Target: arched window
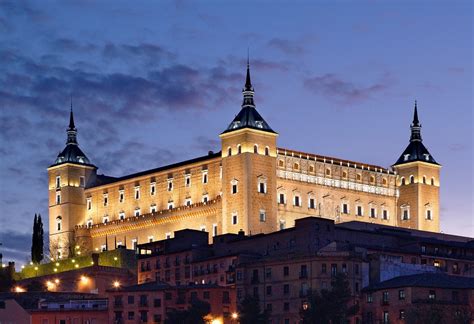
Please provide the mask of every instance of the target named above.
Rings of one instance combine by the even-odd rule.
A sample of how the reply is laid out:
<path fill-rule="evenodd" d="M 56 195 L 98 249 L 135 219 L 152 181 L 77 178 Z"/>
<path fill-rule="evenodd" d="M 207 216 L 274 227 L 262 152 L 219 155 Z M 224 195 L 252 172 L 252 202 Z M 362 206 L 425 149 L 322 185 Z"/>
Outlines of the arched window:
<path fill-rule="evenodd" d="M 414 177 L 412 174 L 410 177 L 410 184 L 414 184 Z"/>
<path fill-rule="evenodd" d="M 347 171 L 343 171 L 342 174 L 342 178 L 347 179 Z"/>
<path fill-rule="evenodd" d="M 310 173 L 314 173 L 314 165 L 310 165 L 309 167 L 309 171 Z"/>
<path fill-rule="evenodd" d="M 278 163 L 279 167 L 284 167 L 284 161 L 283 160 L 279 160 Z"/>
<path fill-rule="evenodd" d="M 265 147 L 265 155 L 268 156 L 269 154 L 269 147 L 267 147 L 269 146 Z"/>
<path fill-rule="evenodd" d="M 375 182 L 375 177 L 374 176 L 370 176 L 370 183 L 374 184 Z"/>
<path fill-rule="evenodd" d="M 428 183 L 426 181 L 426 176 L 423 176 L 423 184 L 424 184 Z"/>
<path fill-rule="evenodd" d="M 383 185 L 387 185 L 387 179 L 385 178 L 383 178 L 382 183 L 383 181 Z"/>
<path fill-rule="evenodd" d="M 403 176 L 401 179 L 401 185 L 405 185 L 406 184 L 405 179 Z"/>
<path fill-rule="evenodd" d="M 56 219 L 57 231 L 61 231 L 62 223 L 62 217 L 60 216 L 59 215 Z"/>
<path fill-rule="evenodd" d="M 91 219 L 90 218 L 87 222 L 87 228 L 91 228 L 93 224 L 93 220 Z"/>
<path fill-rule="evenodd" d="M 299 164 L 295 162 L 293 168 L 295 170 L 299 170 Z"/>
<path fill-rule="evenodd" d="M 241 154 L 242 152 L 241 146 L 239 143 L 237 146 L 237 154 Z"/>
<path fill-rule="evenodd" d="M 362 177 L 361 174 L 358 173 L 356 176 L 356 180 L 359 181 L 361 181 Z"/>
<path fill-rule="evenodd" d="M 331 175 L 331 171 L 328 167 L 325 172 L 326 176 L 330 176 Z"/>
<path fill-rule="evenodd" d="M 258 146 L 256 143 L 254 146 L 254 153 L 257 154 L 258 154 Z"/>
<path fill-rule="evenodd" d="M 433 177 L 431 179 L 431 185 L 435 186 L 433 185 L 435 185 L 435 181 Z"/>
<path fill-rule="evenodd" d="M 228 156 L 231 156 L 232 154 L 232 148 L 230 147 L 228 147 Z"/>

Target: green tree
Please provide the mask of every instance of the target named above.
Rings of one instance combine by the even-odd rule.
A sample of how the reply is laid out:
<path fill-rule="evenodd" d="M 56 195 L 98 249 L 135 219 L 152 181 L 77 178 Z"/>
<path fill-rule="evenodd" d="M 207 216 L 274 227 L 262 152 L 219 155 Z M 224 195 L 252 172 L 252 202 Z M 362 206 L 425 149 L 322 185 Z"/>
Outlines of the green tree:
<path fill-rule="evenodd" d="M 43 253 L 44 245 L 43 240 L 44 233 L 42 220 L 40 214 L 35 214 L 34 220 L 32 237 L 31 256 L 31 260 L 35 263 L 39 263 L 43 260 L 44 256 L 44 251 Z"/>
<path fill-rule="evenodd" d="M 267 311 L 261 311 L 260 304 L 258 297 L 255 297 L 247 295 L 242 301 L 239 305 L 238 309 L 239 315 L 239 322 L 242 324 L 266 324 L 269 320 L 269 315 Z"/>
<path fill-rule="evenodd" d="M 211 308 L 209 303 L 198 299 L 196 299 L 191 302 L 191 306 L 185 310 L 179 310 L 173 309 L 168 312 L 166 316 L 165 324 L 172 324 L 176 323 L 185 324 L 205 324 L 205 316 L 210 313 Z"/>
<path fill-rule="evenodd" d="M 37 232 L 37 262 L 39 263 L 43 260 L 44 256 L 44 231 L 43 226 L 42 219 L 40 214 L 38 214 L 38 220 L 37 227 L 38 225 Z"/>
<path fill-rule="evenodd" d="M 321 292 L 314 291 L 310 291 L 308 295 L 308 301 L 303 306 L 300 311 L 300 316 L 303 324 L 337 324 L 346 323 L 349 318 L 357 313 L 359 308 L 358 305 L 350 305 L 352 297 L 350 287 L 345 274 L 339 272 L 331 283 L 331 290 L 322 289 Z"/>

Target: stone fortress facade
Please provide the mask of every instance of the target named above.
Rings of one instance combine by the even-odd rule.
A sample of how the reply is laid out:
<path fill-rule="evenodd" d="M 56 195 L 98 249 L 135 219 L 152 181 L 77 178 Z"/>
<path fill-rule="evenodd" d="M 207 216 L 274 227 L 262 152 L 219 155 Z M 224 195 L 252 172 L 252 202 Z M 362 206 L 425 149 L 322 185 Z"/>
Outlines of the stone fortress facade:
<path fill-rule="evenodd" d="M 296 219 L 311 216 L 333 219 L 336 223 L 354 220 L 429 231 L 439 232 L 439 185 L 440 165 L 435 161 L 422 142 L 416 104 L 409 145 L 391 168 L 301 152 L 277 146 L 277 135 L 257 111 L 254 101 L 254 90 L 251 83 L 248 65 L 241 110 L 220 137 L 221 141 L 221 152 L 208 154 L 197 158 L 117 178 L 97 174 L 97 168 L 79 148 L 72 109 L 70 115 L 66 147 L 48 169 L 49 183 L 49 217 L 50 249 L 52 258 L 70 257 L 74 248 L 80 248 L 84 253 L 122 247 L 133 248 L 138 244 L 169 238 L 176 231 L 186 228 L 207 231 L 214 235 L 243 231 L 250 235 L 274 232 L 294 225 Z"/>

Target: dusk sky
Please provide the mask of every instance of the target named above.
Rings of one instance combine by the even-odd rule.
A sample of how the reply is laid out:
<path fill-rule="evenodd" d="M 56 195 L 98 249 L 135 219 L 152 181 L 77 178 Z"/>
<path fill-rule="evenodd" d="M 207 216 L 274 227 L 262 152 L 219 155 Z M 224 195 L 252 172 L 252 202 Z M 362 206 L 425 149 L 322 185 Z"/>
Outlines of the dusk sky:
<path fill-rule="evenodd" d="M 248 48 L 257 109 L 279 136 L 278 146 L 296 150 L 390 167 L 408 144 L 414 101 L 417 100 L 424 144 L 441 165 L 441 229 L 448 233 L 474 237 L 473 193 L 473 1 L 202 1 L 198 4 L 193 1 L 11 1 L 0 0 L 0 146 L 1 180 L 0 240 L 4 261 L 16 260 L 21 266 L 29 256 L 33 216 L 40 212 L 48 229 L 47 168 L 65 146 L 70 100 L 72 94 L 79 145 L 101 174 L 119 176 L 203 155 L 209 150 L 220 151 L 219 135 L 240 109 Z"/>

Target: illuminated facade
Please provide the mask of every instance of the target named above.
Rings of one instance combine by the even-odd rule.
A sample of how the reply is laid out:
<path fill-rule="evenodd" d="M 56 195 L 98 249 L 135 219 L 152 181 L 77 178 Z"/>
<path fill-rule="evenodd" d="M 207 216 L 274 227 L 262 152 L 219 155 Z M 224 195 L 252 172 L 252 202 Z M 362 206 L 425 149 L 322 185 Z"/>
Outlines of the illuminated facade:
<path fill-rule="evenodd" d="M 241 110 L 220 137 L 221 151 L 178 163 L 117 178 L 97 174 L 97 169 L 80 149 L 76 140 L 77 133 L 71 109 L 66 148 L 58 156 L 54 164 L 48 168 L 49 188 L 50 249 L 53 257 L 65 257 L 71 254 L 71 247 L 79 246 L 82 251 L 97 251 L 115 248 L 120 245 L 130 248 L 137 244 L 169 238 L 176 231 L 185 228 L 207 231 L 214 235 L 225 233 L 236 233 L 241 230 L 249 234 L 267 233 L 294 226 L 295 219 L 310 216 L 316 216 L 332 219 L 337 223 L 355 220 L 395 226 L 439 232 L 439 166 L 422 143 L 416 105 L 410 144 L 392 168 L 385 168 L 369 164 L 295 151 L 277 146 L 277 134 L 256 110 L 248 66 Z"/>

